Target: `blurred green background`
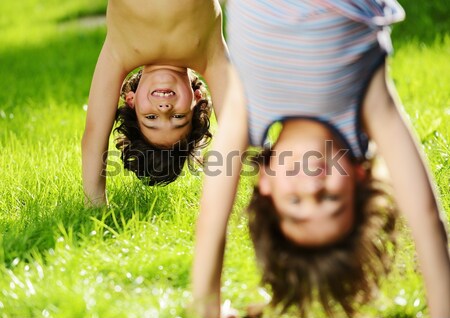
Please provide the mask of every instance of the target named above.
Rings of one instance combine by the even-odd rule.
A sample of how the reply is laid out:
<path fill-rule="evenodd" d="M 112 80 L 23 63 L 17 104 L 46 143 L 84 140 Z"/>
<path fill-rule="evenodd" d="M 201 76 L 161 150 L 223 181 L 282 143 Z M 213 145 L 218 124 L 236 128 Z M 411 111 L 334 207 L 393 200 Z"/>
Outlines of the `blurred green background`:
<path fill-rule="evenodd" d="M 134 177 L 124 173 L 107 181 L 111 205 L 108 209 L 85 209 L 82 201 L 80 144 L 91 77 L 106 31 L 102 18 L 107 1 L 93 0 L 22 0 L 0 2 L 0 306 L 0 317 L 185 317 L 190 296 L 189 275 L 192 258 L 193 228 L 198 211 L 201 177 L 187 174 L 174 184 L 163 188 L 144 188 Z M 450 145 L 450 6 L 443 0 L 424 2 L 410 0 L 401 2 L 407 13 L 407 20 L 395 25 L 392 34 L 395 52 L 390 61 L 393 77 L 410 119 L 426 152 L 448 218 L 450 209 Z M 264 300 L 264 292 L 258 287 L 259 277 L 246 227 L 246 216 L 242 211 L 249 198 L 252 180 L 244 179 L 240 187 L 236 208 L 231 220 L 223 280 L 223 294 L 242 312 L 248 303 Z M 361 317 L 427 317 L 424 293 L 414 254 L 414 248 L 407 228 L 402 226 L 400 244 L 393 273 L 387 278 L 378 300 L 361 311 Z M 318 309 L 313 317 L 324 317 Z"/>

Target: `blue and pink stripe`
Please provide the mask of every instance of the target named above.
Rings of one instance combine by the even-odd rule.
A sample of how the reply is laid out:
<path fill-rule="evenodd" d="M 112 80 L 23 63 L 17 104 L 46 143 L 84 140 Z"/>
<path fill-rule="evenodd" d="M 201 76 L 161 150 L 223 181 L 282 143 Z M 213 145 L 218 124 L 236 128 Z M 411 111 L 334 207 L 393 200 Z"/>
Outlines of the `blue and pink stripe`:
<path fill-rule="evenodd" d="M 255 145 L 264 145 L 268 127 L 274 122 L 293 117 L 305 117 L 317 119 L 334 127 L 348 145 L 355 158 L 363 158 L 367 147 L 365 137 L 360 128 L 359 117 L 360 104 L 367 84 L 374 71 L 384 60 L 385 55 L 390 52 L 389 43 L 379 41 L 381 34 L 384 39 L 390 39 L 387 26 L 404 18 L 403 9 L 393 0 L 376 1 L 362 0 L 335 1 L 319 0 L 301 1 L 297 0 L 229 0 L 227 8 L 228 16 L 228 39 L 232 60 L 236 65 L 245 86 L 248 102 L 250 137 L 251 143 Z"/>

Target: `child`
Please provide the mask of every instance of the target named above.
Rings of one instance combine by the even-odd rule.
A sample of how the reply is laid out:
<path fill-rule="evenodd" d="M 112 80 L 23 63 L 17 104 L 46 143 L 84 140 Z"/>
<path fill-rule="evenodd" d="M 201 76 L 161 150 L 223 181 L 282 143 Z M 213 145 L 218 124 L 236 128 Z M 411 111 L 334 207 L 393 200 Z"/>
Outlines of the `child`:
<path fill-rule="evenodd" d="M 357 0 L 345 1 L 230 0 L 228 4 L 228 36 L 231 54 L 243 82 L 248 100 L 250 143 L 263 145 L 269 124 L 276 121 L 283 122 L 282 131 L 271 152 L 261 164 L 260 178 L 250 208 L 250 227 L 258 259 L 263 269 L 263 280 L 271 285 L 274 294 L 273 303 L 286 307 L 295 303 L 304 311 L 315 294 L 328 314 L 332 314 L 333 302 L 340 304 L 349 316 L 355 312 L 355 299 L 368 300 L 371 287 L 376 286 L 379 275 L 389 269 L 383 244 L 391 239 L 393 216 L 387 195 L 377 187 L 366 167 L 368 139 L 372 140 L 388 167 L 397 205 L 411 227 L 427 291 L 430 316 L 435 317 L 450 317 L 450 263 L 445 230 L 439 215 L 439 205 L 420 151 L 400 111 L 394 88 L 386 79 L 385 56 L 391 49 L 387 25 L 403 19 L 403 9 L 394 1 Z M 193 275 L 194 295 L 200 304 L 200 313 L 206 317 L 218 317 L 220 281 L 227 220 L 231 209 L 238 173 L 205 178 L 204 188 L 197 228 L 197 241 Z M 224 156 L 232 152 L 232 145 L 216 137 L 213 149 L 222 149 Z M 214 163 L 216 169 L 225 168 Z"/>
<path fill-rule="evenodd" d="M 118 111 L 118 126 L 117 131 L 120 135 L 116 146 L 121 149 L 125 167 L 135 172 L 139 177 L 147 178 L 147 184 L 165 184 L 175 180 L 182 168 L 184 161 L 198 149 L 204 136 L 209 137 L 208 107 L 201 84 L 190 70 L 197 72 L 206 80 L 219 122 L 229 105 L 236 109 L 236 105 L 243 104 L 231 92 L 239 92 L 238 78 L 227 57 L 227 49 L 223 39 L 221 9 L 217 0 L 160 1 L 156 0 L 147 1 L 141 0 L 131 1 L 108 1 L 107 16 L 107 35 L 96 65 L 90 92 L 86 124 L 82 145 L 83 185 L 87 203 L 91 205 L 101 205 L 106 203 L 104 169 L 105 171 L 109 136 L 116 116 L 117 104 L 124 79 L 134 69 L 141 67 L 142 71 L 125 83 L 122 90 L 125 106 Z"/>
<path fill-rule="evenodd" d="M 188 74 L 196 103 L 187 113 L 191 118 L 178 126 L 186 126 L 175 129 L 171 128 L 169 133 L 157 129 L 150 133 L 145 131 L 146 126 L 142 131 L 138 123 L 134 100 L 142 75 L 142 69 L 136 74 L 132 75 L 123 85 L 121 91 L 121 99 L 125 101 L 124 105 L 118 108 L 116 120 L 119 124 L 114 131 L 120 134 L 115 146 L 121 150 L 125 169 L 132 171 L 147 185 L 162 185 L 171 183 L 179 176 L 187 159 L 197 159 L 196 152 L 207 145 L 211 137 L 209 130 L 209 118 L 211 105 L 207 97 L 207 92 L 203 84 L 193 72 L 188 69 Z M 175 114 L 170 111 L 170 105 L 165 105 L 159 116 L 163 119 L 164 115 L 178 122 L 182 121 L 186 114 Z M 155 117 L 155 113 L 146 117 Z M 171 96 L 169 100 L 175 98 Z M 153 122 L 157 121 L 153 118 Z"/>

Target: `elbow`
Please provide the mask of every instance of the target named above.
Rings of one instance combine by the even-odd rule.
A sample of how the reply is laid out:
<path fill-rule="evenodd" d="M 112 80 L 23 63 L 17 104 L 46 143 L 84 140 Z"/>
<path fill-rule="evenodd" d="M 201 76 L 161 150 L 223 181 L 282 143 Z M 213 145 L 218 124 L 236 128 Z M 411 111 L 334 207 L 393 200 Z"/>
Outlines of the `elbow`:
<path fill-rule="evenodd" d="M 91 129 L 88 129 L 88 127 L 86 127 L 82 136 L 81 141 L 81 149 L 83 153 L 88 147 L 89 143 L 89 141 L 93 138 L 91 137 L 92 133 Z"/>
<path fill-rule="evenodd" d="M 91 123 L 90 124 L 87 120 L 86 124 L 81 140 L 81 147 L 82 151 L 93 146 L 99 143 L 97 142 L 101 140 L 101 135 L 97 127 Z"/>
<path fill-rule="evenodd" d="M 421 217 L 417 215 L 416 225 L 419 227 L 426 227 L 426 223 L 428 223 L 430 229 L 434 229 L 433 233 L 434 232 L 444 240 L 447 245 L 448 241 L 448 237 L 447 230 L 445 224 L 445 214 L 441 210 L 438 203 L 435 198 L 430 198 L 423 206 L 422 210 L 423 214 Z"/>

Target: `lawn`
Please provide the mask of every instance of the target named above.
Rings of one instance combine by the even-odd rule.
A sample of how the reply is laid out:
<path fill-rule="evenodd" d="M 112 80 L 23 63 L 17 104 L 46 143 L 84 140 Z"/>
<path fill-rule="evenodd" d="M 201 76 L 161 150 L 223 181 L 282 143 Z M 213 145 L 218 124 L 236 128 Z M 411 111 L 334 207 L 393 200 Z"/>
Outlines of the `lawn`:
<path fill-rule="evenodd" d="M 0 199 L 0 317 L 186 317 L 185 307 L 190 301 L 190 270 L 192 263 L 194 229 L 201 189 L 201 174 L 187 173 L 176 182 L 166 187 L 145 187 L 130 174 L 118 169 L 118 154 L 112 154 L 107 188 L 111 204 L 109 208 L 89 209 L 83 206 L 80 141 L 84 126 L 85 110 L 91 77 L 105 33 L 104 25 L 96 23 L 80 23 L 80 17 L 101 15 L 105 10 L 105 1 L 97 0 L 60 1 L 52 0 L 23 0 L 0 2 L 0 88 Z M 428 157 L 447 216 L 450 217 L 450 62 L 450 9 L 444 0 L 423 3 L 410 0 L 403 2 L 409 19 L 393 29 L 395 53 L 390 60 L 392 74 L 407 112 Z M 236 206 L 230 224 L 223 279 L 223 296 L 242 311 L 248 303 L 264 301 L 265 290 L 259 287 L 259 276 L 248 234 L 243 209 L 248 201 L 253 180 L 245 177 L 241 183 Z M 394 271 L 385 281 L 378 300 L 363 308 L 361 316 L 376 317 L 427 317 L 427 312 L 421 278 L 417 271 L 413 244 L 406 228 L 402 227 Z M 319 310 L 312 317 L 324 317 Z"/>

